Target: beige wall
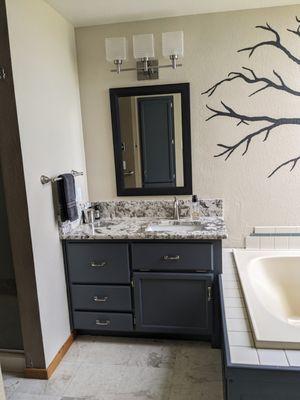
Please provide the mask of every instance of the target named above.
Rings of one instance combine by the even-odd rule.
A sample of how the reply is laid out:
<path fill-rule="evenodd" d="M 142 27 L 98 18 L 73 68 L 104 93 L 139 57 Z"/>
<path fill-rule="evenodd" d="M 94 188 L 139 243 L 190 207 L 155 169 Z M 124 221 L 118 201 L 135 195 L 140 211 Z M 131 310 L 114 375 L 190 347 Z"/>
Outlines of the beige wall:
<path fill-rule="evenodd" d="M 90 200 L 111 199 L 116 197 L 112 138 L 108 89 L 114 87 L 181 82 L 191 82 L 191 109 L 193 176 L 194 192 L 203 198 L 222 197 L 225 201 L 225 216 L 229 231 L 229 240 L 226 244 L 232 246 L 242 246 L 244 237 L 254 225 L 277 224 L 300 224 L 300 193 L 299 189 L 300 169 L 296 168 L 291 175 L 286 168 L 268 181 L 267 174 L 278 164 L 298 154 L 300 143 L 300 127 L 285 126 L 274 131 L 267 142 L 262 143 L 262 137 L 253 142 L 247 155 L 243 159 L 239 150 L 227 162 L 212 157 L 218 151 L 217 143 L 231 144 L 252 128 L 245 125 L 236 127 L 236 121 L 229 119 L 214 119 L 208 123 L 204 121 L 210 114 L 206 108 L 206 103 L 219 108 L 221 100 L 241 111 L 253 115 L 262 113 L 277 116 L 297 116 L 300 104 L 300 98 L 269 90 L 248 98 L 253 89 L 238 81 L 225 85 L 209 99 L 200 93 L 218 80 L 224 78 L 228 72 L 238 70 L 243 66 L 251 66 L 260 74 L 266 74 L 271 78 L 273 69 L 281 73 L 289 85 L 299 90 L 299 68 L 277 49 L 269 47 L 261 48 L 249 59 L 247 53 L 237 53 L 238 49 L 255 43 L 260 40 L 269 40 L 272 35 L 254 27 L 267 21 L 280 31 L 283 42 L 299 55 L 299 37 L 286 31 L 287 27 L 295 28 L 295 16 L 300 14 L 300 6 L 287 7 L 172 18 L 81 28 L 76 29 L 80 84 Z M 118 76 L 110 72 L 111 65 L 105 61 L 104 37 L 125 36 L 129 39 L 129 65 L 134 65 L 132 54 L 132 34 L 154 32 L 158 57 L 161 61 L 161 32 L 183 29 L 185 37 L 185 48 L 184 67 L 174 71 L 166 69 L 160 71 L 160 79 L 155 82 L 137 82 L 135 72 L 125 72 Z"/>
<path fill-rule="evenodd" d="M 34 256 L 43 339 L 47 366 L 70 334 L 67 299 L 61 244 L 54 215 L 51 186 L 42 186 L 40 182 L 40 174 L 52 176 L 75 169 L 80 171 L 85 169 L 85 162 L 82 132 L 75 45 L 73 27 L 42 0 L 7 0 L 8 19 L 14 79 L 27 194 Z M 76 180 L 82 189 L 83 197 L 87 197 L 85 177 Z"/>

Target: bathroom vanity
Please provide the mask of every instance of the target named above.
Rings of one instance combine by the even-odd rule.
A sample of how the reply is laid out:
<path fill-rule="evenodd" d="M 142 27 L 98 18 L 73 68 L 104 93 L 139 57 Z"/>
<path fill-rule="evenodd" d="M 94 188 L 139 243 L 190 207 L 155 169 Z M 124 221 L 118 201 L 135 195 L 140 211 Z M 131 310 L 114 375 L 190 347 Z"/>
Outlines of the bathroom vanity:
<path fill-rule="evenodd" d="M 83 225 L 63 236 L 63 240 L 69 301 L 71 325 L 78 333 L 102 333 L 136 335 L 177 335 L 187 337 L 195 337 L 212 340 L 213 345 L 219 346 L 220 321 L 217 278 L 222 271 L 221 240 L 226 237 L 226 231 L 222 217 L 216 216 L 203 217 L 198 221 L 190 221 L 184 218 L 178 221 L 164 218 L 157 218 L 159 211 L 150 212 L 144 209 L 142 217 L 129 217 L 104 219 L 93 225 Z M 168 212 L 172 202 L 164 201 L 167 211 L 163 213 L 163 217 L 169 217 Z M 127 204 L 125 208 L 130 209 L 135 215 L 140 213 L 143 208 L 136 212 Z M 181 201 L 181 214 L 188 212 Z M 144 203 L 140 201 L 130 203 Z"/>

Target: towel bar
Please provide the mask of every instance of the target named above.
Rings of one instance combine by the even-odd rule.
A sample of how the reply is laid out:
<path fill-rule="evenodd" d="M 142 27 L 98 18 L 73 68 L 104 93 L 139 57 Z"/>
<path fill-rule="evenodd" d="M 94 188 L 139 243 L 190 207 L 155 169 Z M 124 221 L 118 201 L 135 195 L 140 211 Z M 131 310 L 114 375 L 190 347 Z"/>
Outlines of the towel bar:
<path fill-rule="evenodd" d="M 40 180 L 43 185 L 47 184 L 51 182 L 52 183 L 60 180 L 63 178 L 61 178 L 58 176 L 57 176 L 50 178 L 49 177 L 45 175 L 41 175 Z M 72 169 L 71 174 L 75 177 L 84 175 L 83 174 L 83 172 L 80 172 L 73 170 Z"/>

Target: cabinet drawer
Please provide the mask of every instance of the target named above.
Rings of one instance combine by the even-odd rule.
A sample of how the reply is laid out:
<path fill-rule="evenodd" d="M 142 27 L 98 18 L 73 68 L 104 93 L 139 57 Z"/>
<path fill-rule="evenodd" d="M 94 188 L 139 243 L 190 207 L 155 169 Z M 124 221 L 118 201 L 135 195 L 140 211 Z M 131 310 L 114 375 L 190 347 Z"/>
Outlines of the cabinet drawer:
<path fill-rule="evenodd" d="M 67 247 L 67 254 L 70 283 L 99 283 L 103 284 L 108 283 L 129 283 L 130 281 L 128 246 L 127 244 L 112 244 L 90 243 L 69 243 Z"/>
<path fill-rule="evenodd" d="M 85 310 L 108 311 L 131 311 L 132 307 L 131 302 L 131 291 L 130 287 L 115 286 L 93 285 L 72 285 L 71 288 L 72 304 L 72 308 L 76 310 Z"/>
<path fill-rule="evenodd" d="M 91 330 L 112 331 L 133 331 L 133 318 L 131 314 L 121 313 L 109 313 L 89 312 L 85 312 L 77 311 L 73 313 L 74 328 L 77 329 Z"/>
<path fill-rule="evenodd" d="M 211 271 L 213 268 L 213 245 L 210 243 L 177 243 L 179 244 L 171 243 L 159 243 L 155 244 L 134 244 L 132 247 L 133 270 L 173 271 L 188 271 Z"/>

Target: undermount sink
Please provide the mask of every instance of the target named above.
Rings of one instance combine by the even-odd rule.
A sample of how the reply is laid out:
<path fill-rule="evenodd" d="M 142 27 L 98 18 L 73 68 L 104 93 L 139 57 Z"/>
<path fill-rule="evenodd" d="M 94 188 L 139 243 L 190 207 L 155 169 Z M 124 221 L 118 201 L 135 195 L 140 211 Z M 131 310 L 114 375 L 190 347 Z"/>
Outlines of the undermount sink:
<path fill-rule="evenodd" d="M 146 228 L 146 232 L 189 232 L 198 231 L 202 230 L 202 225 L 200 222 L 196 221 L 182 221 L 184 222 L 176 221 L 165 221 L 167 222 L 155 223 L 151 224 Z"/>

